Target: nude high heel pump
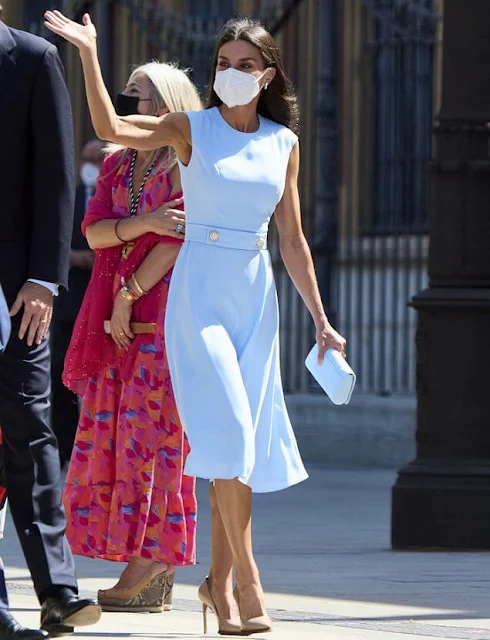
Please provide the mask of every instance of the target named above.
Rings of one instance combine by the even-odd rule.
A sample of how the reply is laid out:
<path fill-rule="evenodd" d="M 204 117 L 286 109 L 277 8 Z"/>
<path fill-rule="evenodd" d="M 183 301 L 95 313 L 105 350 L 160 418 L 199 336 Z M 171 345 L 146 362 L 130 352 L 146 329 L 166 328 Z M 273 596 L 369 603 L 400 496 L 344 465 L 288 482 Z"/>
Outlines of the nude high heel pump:
<path fill-rule="evenodd" d="M 199 599 L 202 604 L 204 634 L 207 634 L 208 630 L 207 625 L 207 611 L 208 607 L 216 616 L 218 621 L 218 633 L 221 635 L 234 635 L 238 636 L 242 635 L 242 626 L 239 620 L 220 618 L 217 612 L 217 608 L 211 595 L 208 582 L 208 577 L 206 577 L 198 591 L 198 595 Z"/>
<path fill-rule="evenodd" d="M 251 635 L 257 633 L 266 633 L 272 631 L 272 622 L 269 616 L 266 614 L 264 615 L 248 619 L 241 617 L 242 631 L 242 635 Z M 234 591 L 234 596 L 240 608 L 238 587 L 235 586 Z"/>

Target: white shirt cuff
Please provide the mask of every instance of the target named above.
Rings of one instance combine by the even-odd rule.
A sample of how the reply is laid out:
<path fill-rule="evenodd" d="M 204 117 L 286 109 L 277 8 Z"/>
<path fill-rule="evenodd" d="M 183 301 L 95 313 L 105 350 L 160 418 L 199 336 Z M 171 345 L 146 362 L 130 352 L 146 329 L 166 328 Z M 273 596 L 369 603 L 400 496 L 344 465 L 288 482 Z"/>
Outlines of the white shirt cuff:
<path fill-rule="evenodd" d="M 57 296 L 59 292 L 59 288 L 57 284 L 52 283 L 40 280 L 30 278 L 28 281 L 38 284 L 48 289 L 54 295 L 52 296 Z"/>

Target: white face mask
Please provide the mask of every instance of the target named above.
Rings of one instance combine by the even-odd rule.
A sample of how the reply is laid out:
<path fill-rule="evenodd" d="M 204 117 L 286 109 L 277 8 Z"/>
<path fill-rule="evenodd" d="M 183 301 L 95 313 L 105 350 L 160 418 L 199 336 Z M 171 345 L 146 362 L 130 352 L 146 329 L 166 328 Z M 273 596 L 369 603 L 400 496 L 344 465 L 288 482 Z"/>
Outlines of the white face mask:
<path fill-rule="evenodd" d="M 217 71 L 213 87 L 216 93 L 223 103 L 230 108 L 237 106 L 242 106 L 250 103 L 258 94 L 261 88 L 259 82 L 266 72 L 265 70 L 258 78 L 251 73 L 247 73 L 233 68 L 229 68 L 222 71 Z"/>
<path fill-rule="evenodd" d="M 99 176 L 99 167 L 92 163 L 87 162 L 81 165 L 80 172 L 80 177 L 83 184 L 88 188 L 95 188 L 98 176 Z"/>

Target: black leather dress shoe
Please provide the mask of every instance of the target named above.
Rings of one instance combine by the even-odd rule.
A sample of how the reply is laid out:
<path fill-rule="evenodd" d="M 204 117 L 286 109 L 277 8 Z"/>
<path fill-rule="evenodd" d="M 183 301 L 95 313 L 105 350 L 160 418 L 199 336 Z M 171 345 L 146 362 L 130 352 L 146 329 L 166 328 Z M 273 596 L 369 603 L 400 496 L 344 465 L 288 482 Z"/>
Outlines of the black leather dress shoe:
<path fill-rule="evenodd" d="M 74 632 L 74 627 L 92 625 L 99 621 L 101 614 L 101 607 L 94 601 L 90 599 L 80 599 L 74 595 L 62 598 L 56 597 L 49 597 L 43 602 L 41 610 L 41 628 L 49 633 L 50 637 L 56 637 L 68 635 Z"/>
<path fill-rule="evenodd" d="M 20 625 L 13 617 L 7 609 L 0 609 L 0 640 L 43 640 L 49 637 L 45 631 L 28 629 Z"/>

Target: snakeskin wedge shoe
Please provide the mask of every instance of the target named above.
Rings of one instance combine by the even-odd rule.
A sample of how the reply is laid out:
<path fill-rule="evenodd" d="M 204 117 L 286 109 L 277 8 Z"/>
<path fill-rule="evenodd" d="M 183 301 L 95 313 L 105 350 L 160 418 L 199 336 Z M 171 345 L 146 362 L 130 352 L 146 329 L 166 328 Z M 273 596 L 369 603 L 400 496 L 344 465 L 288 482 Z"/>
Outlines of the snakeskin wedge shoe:
<path fill-rule="evenodd" d="M 175 573 L 169 574 L 162 572 L 152 579 L 143 587 L 137 590 L 141 583 L 132 589 L 113 589 L 106 591 L 99 591 L 98 596 L 98 602 L 104 612 L 135 612 L 160 613 L 164 611 L 170 611 L 172 608 L 172 596 Z"/>

